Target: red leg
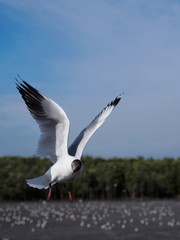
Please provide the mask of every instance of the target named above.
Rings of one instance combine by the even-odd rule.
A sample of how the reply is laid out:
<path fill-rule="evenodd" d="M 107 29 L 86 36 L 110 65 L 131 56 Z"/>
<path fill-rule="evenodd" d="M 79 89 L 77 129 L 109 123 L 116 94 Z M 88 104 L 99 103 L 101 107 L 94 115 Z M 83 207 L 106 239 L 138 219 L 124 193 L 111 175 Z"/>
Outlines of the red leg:
<path fill-rule="evenodd" d="M 68 191 L 68 198 L 71 203 L 72 203 L 72 195 L 70 191 Z"/>
<path fill-rule="evenodd" d="M 51 197 L 52 193 L 51 185 L 50 184 L 48 192 L 47 201 L 49 201 Z"/>
<path fill-rule="evenodd" d="M 72 202 L 72 196 L 71 192 L 67 190 L 66 184 L 64 182 L 63 186 L 64 184 L 64 187 L 68 193 L 68 198 L 71 204 Z"/>

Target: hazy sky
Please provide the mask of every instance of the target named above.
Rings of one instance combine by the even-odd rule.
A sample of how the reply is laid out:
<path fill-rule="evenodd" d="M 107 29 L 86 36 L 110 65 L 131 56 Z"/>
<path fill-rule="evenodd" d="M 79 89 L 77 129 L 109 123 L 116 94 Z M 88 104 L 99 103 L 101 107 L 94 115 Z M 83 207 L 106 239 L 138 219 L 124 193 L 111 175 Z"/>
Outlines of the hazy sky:
<path fill-rule="evenodd" d="M 63 107 L 71 122 L 69 142 L 71 143 L 83 128 L 112 100 L 120 93 L 125 93 L 123 99 L 102 127 L 95 133 L 86 146 L 84 154 L 105 157 L 134 157 L 139 156 L 160 158 L 165 157 L 180 157 L 180 6 L 180 2 L 173 0 L 110 0 L 23 0 L 0 0 L 0 116 L 0 155 L 34 155 L 39 134 L 39 130 L 37 125 L 30 115 L 24 103 L 15 87 L 15 77 L 19 74 L 24 79 Z"/>

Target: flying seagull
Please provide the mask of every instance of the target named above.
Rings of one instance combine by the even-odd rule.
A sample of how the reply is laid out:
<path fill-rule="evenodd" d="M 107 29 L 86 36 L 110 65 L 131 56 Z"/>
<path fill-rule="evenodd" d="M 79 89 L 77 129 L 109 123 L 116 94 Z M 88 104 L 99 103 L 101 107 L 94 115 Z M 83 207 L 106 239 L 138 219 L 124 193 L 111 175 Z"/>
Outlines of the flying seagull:
<path fill-rule="evenodd" d="M 31 179 L 27 179 L 27 184 L 33 188 L 44 189 L 48 189 L 47 201 L 51 196 L 51 187 L 58 182 L 62 182 L 64 183 L 68 180 L 78 175 L 82 172 L 83 166 L 81 160 L 82 153 L 84 148 L 86 144 L 90 138 L 94 133 L 104 122 L 118 103 L 122 97 L 122 95 L 117 96 L 114 100 L 109 103 L 93 120 L 87 127 L 83 129 L 73 143 L 68 147 L 68 138 L 70 122 L 66 114 L 62 108 L 55 102 L 40 92 L 25 81 L 21 77 L 19 82 L 16 78 L 16 86 L 33 118 L 35 119 L 39 126 L 41 132 L 38 144 L 37 150 L 37 154 L 41 156 L 49 156 L 53 164 L 45 173 L 44 175 Z M 71 203 L 72 201 L 72 196 L 70 191 L 68 191 L 68 197 Z"/>

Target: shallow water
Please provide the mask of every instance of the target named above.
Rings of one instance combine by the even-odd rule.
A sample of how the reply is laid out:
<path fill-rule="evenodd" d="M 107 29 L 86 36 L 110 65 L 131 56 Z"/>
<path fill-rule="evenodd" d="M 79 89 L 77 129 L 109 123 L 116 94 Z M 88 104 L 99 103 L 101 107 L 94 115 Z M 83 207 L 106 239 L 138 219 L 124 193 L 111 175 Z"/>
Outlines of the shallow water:
<path fill-rule="evenodd" d="M 65 240 L 74 238 L 79 240 L 82 239 L 89 240 L 114 239 L 128 240 L 135 239 L 142 240 L 146 239 L 151 240 L 167 240 L 165 239 L 173 240 L 180 239 L 180 201 L 174 201 L 118 201 L 107 202 L 97 201 L 87 202 L 79 201 L 71 204 L 68 202 L 48 202 L 45 201 L 29 203 L 25 202 L 19 203 L 0 203 L 0 240 L 24 239 L 29 240 L 33 239 L 52 240 L 61 239 Z"/>

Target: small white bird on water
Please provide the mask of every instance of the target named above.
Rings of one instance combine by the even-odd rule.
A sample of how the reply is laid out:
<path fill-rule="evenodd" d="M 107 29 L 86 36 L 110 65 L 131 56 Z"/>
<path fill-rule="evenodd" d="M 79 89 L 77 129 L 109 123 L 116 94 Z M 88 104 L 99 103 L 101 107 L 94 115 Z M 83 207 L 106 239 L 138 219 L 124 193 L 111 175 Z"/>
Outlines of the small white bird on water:
<path fill-rule="evenodd" d="M 103 124 L 105 120 L 110 114 L 115 107 L 119 102 L 122 97 L 121 95 L 118 96 L 101 111 L 86 128 L 83 129 L 73 143 L 72 143 L 68 149 L 68 138 L 70 122 L 66 114 L 62 108 L 56 103 L 41 93 L 36 89 L 30 85 L 25 81 L 21 79 L 21 83 L 17 80 L 16 86 L 19 91 L 29 110 L 31 114 L 38 124 L 41 132 L 40 138 L 38 144 L 37 153 L 41 156 L 49 156 L 53 164 L 47 171 L 44 175 L 31 179 L 27 179 L 27 184 L 32 187 L 40 189 L 49 189 L 48 193 L 47 200 L 49 200 L 51 196 L 51 186 L 58 182 L 62 182 L 64 183 L 68 180 L 78 175 L 82 172 L 83 166 L 81 160 L 82 153 L 85 146 L 88 141 L 95 131 Z M 72 201 L 72 196 L 70 191 L 68 191 L 68 197 L 71 203 Z"/>

